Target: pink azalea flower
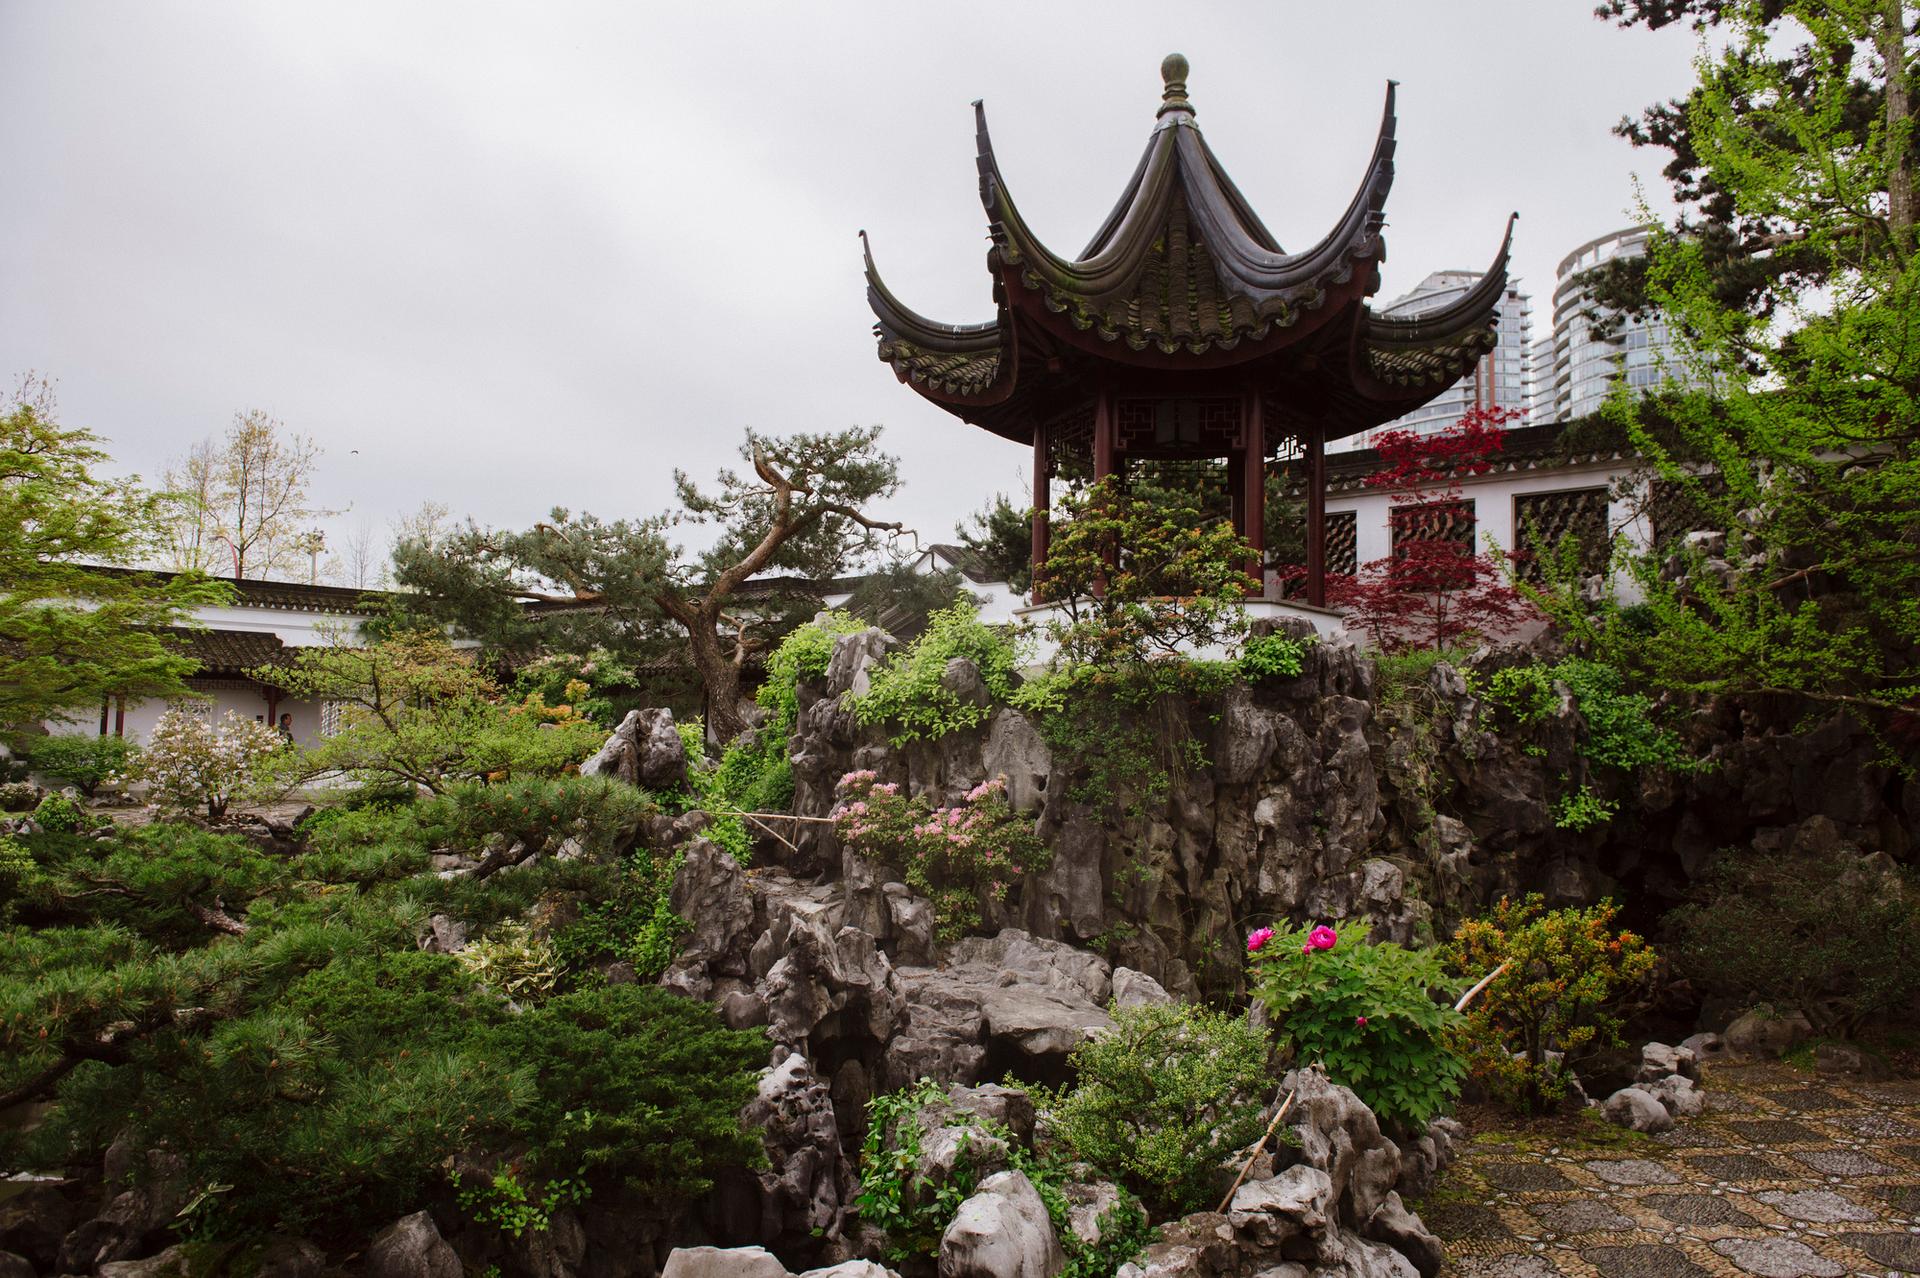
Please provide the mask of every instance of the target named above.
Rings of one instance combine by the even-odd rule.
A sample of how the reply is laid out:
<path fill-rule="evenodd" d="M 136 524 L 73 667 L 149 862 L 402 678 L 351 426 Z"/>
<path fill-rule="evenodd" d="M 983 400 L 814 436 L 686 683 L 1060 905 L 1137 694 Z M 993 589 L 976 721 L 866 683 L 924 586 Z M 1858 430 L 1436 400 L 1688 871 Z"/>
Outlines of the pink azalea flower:
<path fill-rule="evenodd" d="M 1272 927 L 1261 927 L 1249 933 L 1246 939 L 1246 950 L 1250 953 L 1257 952 L 1275 933 Z"/>
<path fill-rule="evenodd" d="M 1311 948 L 1321 950 L 1333 949 L 1337 942 L 1337 933 L 1330 927 L 1322 925 L 1314 928 L 1309 934 L 1307 940 Z"/>

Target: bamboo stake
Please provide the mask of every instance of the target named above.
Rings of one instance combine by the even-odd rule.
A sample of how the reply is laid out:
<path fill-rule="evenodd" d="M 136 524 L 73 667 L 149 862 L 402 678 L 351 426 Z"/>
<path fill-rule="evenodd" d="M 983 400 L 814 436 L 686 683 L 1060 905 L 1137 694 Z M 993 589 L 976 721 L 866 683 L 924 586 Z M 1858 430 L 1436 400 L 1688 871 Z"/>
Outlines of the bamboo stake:
<path fill-rule="evenodd" d="M 1232 1198 L 1279 1125 L 1289 1111 L 1297 1093 L 1291 1090 L 1256 1145 L 1216 1210 L 1221 1213 L 1225 1212 Z"/>
<path fill-rule="evenodd" d="M 1508 968 L 1508 961 L 1503 961 L 1500 965 L 1464 993 L 1455 1005 L 1456 1012 L 1462 1012 L 1473 999 L 1481 993 Z"/>

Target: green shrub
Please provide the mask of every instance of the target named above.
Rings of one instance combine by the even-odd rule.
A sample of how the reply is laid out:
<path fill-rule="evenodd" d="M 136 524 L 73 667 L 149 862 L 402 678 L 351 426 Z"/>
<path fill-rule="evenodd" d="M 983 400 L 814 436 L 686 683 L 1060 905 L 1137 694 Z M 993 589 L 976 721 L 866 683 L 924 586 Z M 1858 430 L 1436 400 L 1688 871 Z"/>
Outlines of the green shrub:
<path fill-rule="evenodd" d="M 86 812 L 73 800 L 61 794 L 47 794 L 34 809 L 33 819 L 45 832 L 56 834 L 74 834 L 82 832 L 92 827 Z"/>
<path fill-rule="evenodd" d="M 1296 678 L 1303 669 L 1306 643 L 1278 634 L 1271 634 L 1253 638 L 1247 641 L 1236 664 L 1240 676 L 1250 681 L 1272 678 Z"/>
<path fill-rule="evenodd" d="M 668 892 L 684 857 L 679 853 L 661 860 L 645 849 L 637 849 L 625 858 L 616 888 L 611 894 L 588 900 L 576 921 L 559 930 L 552 939 L 553 951 L 563 966 L 577 976 L 596 963 L 629 962 L 643 981 L 656 977 L 672 963 L 687 925 L 672 910 Z"/>
<path fill-rule="evenodd" d="M 1460 1017 L 1449 1004 L 1432 996 L 1450 985 L 1436 953 L 1366 940 L 1366 925 L 1347 922 L 1334 927 L 1262 928 L 1248 936 L 1255 996 L 1271 1010 L 1280 1040 L 1297 1061 L 1322 1063 L 1332 1080 L 1351 1089 L 1384 1123 L 1419 1131 L 1455 1098 L 1466 1067 L 1447 1043 L 1448 1030 Z"/>
<path fill-rule="evenodd" d="M 1003 901 L 1011 885 L 1023 875 L 1047 868 L 1052 852 L 1036 835 L 1032 819 L 1015 812 L 1007 802 L 1004 776 L 979 784 L 958 805 L 934 807 L 921 798 L 904 797 L 895 783 L 879 783 L 874 772 L 863 769 L 843 776 L 837 788 L 843 804 L 835 813 L 835 829 L 846 845 L 860 854 L 903 869 L 908 884 L 932 899 L 939 938 L 953 942 L 981 924 L 983 901 Z"/>
<path fill-rule="evenodd" d="M 899 747 L 917 740 L 930 740 L 980 725 L 990 717 L 994 705 L 982 706 L 963 701 L 943 684 L 949 661 L 965 657 L 976 667 L 993 703 L 1004 704 L 1013 691 L 1017 647 L 1004 628 L 983 624 L 973 603 L 965 600 L 931 613 L 926 630 L 905 649 L 890 656 L 870 672 L 870 689 L 849 704 L 860 723 L 893 725 L 892 743 Z"/>
<path fill-rule="evenodd" d="M 1245 1021 L 1199 1006 L 1177 1003 L 1113 1009 L 1114 1031 L 1080 1045 L 1070 1056 L 1078 1085 L 1050 1100 L 1047 1113 L 1056 1130 L 1089 1164 L 1133 1190 L 1159 1214 L 1176 1215 L 1211 1206 L 1219 1163 L 1261 1134 L 1260 1113 L 1273 1082 L 1267 1067 L 1269 1045 L 1266 1036 Z"/>
<path fill-rule="evenodd" d="M 1875 1017 L 1901 1014 L 1920 993 L 1920 876 L 1907 868 L 1880 868 L 1843 851 L 1801 854 L 1723 851 L 1699 887 L 1694 902 L 1671 913 L 1664 924 L 1676 969 L 1704 995 L 1803 1011 L 1820 1035 L 1847 1036 Z"/>
<path fill-rule="evenodd" d="M 9 812 L 27 811 L 35 807 L 42 796 L 41 788 L 27 780 L 0 782 L 0 811 Z"/>
<path fill-rule="evenodd" d="M 888 1259 L 897 1264 L 938 1256 L 942 1236 L 962 1204 L 976 1189 L 980 1174 L 963 1152 L 946 1182 L 935 1186 L 916 1175 L 928 1110 L 944 1110 L 945 1125 L 977 1128 L 1006 1144 L 1009 1165 L 1027 1175 L 1045 1205 L 1069 1261 L 1060 1278 L 1109 1278 L 1153 1240 L 1153 1232 L 1137 1199 L 1123 1192 L 1120 1202 L 1099 1218 L 1100 1242 L 1089 1248 L 1071 1230 L 1064 1187 L 1070 1169 L 1035 1155 L 1006 1127 L 948 1106 L 946 1089 L 929 1078 L 893 1092 L 876 1096 L 867 1103 L 868 1124 L 860 1161 L 860 1189 L 854 1203 L 862 1221 L 880 1229 L 886 1237 Z"/>
<path fill-rule="evenodd" d="M 554 997 L 532 1010 L 489 1027 L 477 1036 L 472 1048 L 481 1058 L 509 1062 L 538 1088 L 498 1123 L 497 1137 L 527 1146 L 521 1169 L 541 1185 L 573 1176 L 603 1183 L 614 1181 L 673 1202 L 706 1192 L 721 1169 L 764 1162 L 759 1134 L 742 1129 L 738 1113 L 755 1092 L 757 1073 L 766 1063 L 767 1043 L 762 1030 L 727 1030 L 714 1010 L 651 986 L 604 986 Z"/>
<path fill-rule="evenodd" d="M 84 795 L 92 797 L 100 784 L 126 771 L 137 748 L 123 737 L 91 735 L 53 735 L 34 742 L 27 753 L 28 762 L 35 772 L 64 781 L 79 788 Z"/>
<path fill-rule="evenodd" d="M 604 776 L 511 779 L 496 784 L 460 782 L 418 806 L 418 821 L 432 839 L 471 849 L 493 839 L 553 850 L 565 839 L 576 839 L 588 853 L 610 853 L 631 842 L 643 821 L 658 809 L 651 795 L 617 780 Z"/>
<path fill-rule="evenodd" d="M 1517 904 L 1504 897 L 1487 917 L 1462 924 L 1446 954 L 1450 967 L 1471 981 L 1507 965 L 1468 1009 L 1458 1040 L 1474 1074 L 1499 1096 L 1536 1112 L 1552 1108 L 1566 1095 L 1568 1070 L 1577 1071 L 1582 1057 L 1600 1048 L 1622 1045 L 1622 1002 L 1650 979 L 1657 957 L 1634 932 L 1612 927 L 1618 909 L 1609 899 L 1591 907 L 1545 911 L 1542 897 L 1534 893 Z"/>
<path fill-rule="evenodd" d="M 561 964 L 549 942 L 534 935 L 524 923 L 513 922 L 496 927 L 485 936 L 471 942 L 455 954 L 456 961 L 480 984 L 517 1003 L 545 998 L 554 992 L 563 975 Z"/>

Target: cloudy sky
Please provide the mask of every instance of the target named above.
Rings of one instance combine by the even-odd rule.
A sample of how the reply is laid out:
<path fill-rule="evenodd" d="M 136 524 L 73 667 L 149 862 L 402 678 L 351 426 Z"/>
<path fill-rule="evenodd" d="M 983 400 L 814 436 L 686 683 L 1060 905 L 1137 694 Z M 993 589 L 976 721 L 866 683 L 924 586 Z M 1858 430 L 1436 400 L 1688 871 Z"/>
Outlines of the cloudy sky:
<path fill-rule="evenodd" d="M 1629 222 L 1637 171 L 1657 198 L 1659 160 L 1610 136 L 1614 121 L 1688 84 L 1691 35 L 1618 30 L 1593 18 L 1589 0 L 1386 0 L 1189 4 L 890 3 L 106 3 L 0 0 L 0 375 L 33 369 L 56 379 L 63 419 L 104 434 L 123 467 L 150 475 L 244 409 L 263 408 L 325 448 L 314 496 L 349 511 L 331 522 L 334 540 L 436 501 L 486 522 L 525 525 L 558 503 L 613 517 L 663 509 L 676 465 L 703 475 L 730 458 L 745 426 L 779 432 L 881 422 L 907 484 L 892 513 L 937 538 L 994 491 L 1024 487 L 1024 451 L 946 416 L 898 384 L 874 356 L 856 232 L 865 227 L 894 291 L 924 314 L 960 321 L 991 317 L 969 102 L 984 97 L 1004 173 L 1026 216 L 1060 250 L 1078 249 L 1124 184 L 1153 124 L 1163 54 L 1185 52 L 1200 126 L 1246 195 L 1288 249 L 1316 241 L 1351 197 L 1368 154 L 1386 79 L 1402 82 L 1383 299 L 1406 291 L 1431 269 L 1485 266 L 1509 209 L 1521 212 L 1515 261 L 1544 331 L 1554 264 L 1576 244 Z"/>

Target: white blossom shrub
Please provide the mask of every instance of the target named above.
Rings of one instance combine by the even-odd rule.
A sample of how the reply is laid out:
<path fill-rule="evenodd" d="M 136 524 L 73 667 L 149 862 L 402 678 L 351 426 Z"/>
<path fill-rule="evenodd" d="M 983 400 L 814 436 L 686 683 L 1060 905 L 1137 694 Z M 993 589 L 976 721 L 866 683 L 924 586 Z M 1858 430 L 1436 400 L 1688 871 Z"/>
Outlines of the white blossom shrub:
<path fill-rule="evenodd" d="M 271 761 L 286 747 L 285 739 L 271 726 L 227 711 L 216 724 L 171 709 L 162 716 L 127 778 L 148 786 L 150 800 L 164 810 L 187 811 L 203 807 L 210 818 L 223 816 L 232 800 L 258 788 L 269 777 Z"/>

